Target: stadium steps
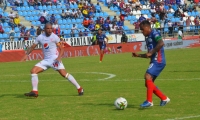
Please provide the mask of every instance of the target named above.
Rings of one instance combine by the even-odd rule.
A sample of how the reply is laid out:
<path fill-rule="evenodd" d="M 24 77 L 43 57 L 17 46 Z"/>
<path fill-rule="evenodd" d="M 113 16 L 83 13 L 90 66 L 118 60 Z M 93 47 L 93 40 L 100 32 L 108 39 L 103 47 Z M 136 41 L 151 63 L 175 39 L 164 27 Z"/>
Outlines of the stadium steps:
<path fill-rule="evenodd" d="M 20 19 L 20 24 L 21 24 L 27 28 L 31 28 L 32 25 L 31 22 L 30 22 L 26 20 L 25 19 L 24 17 L 20 16 L 17 11 L 13 11 L 11 7 L 7 7 L 5 11 L 6 12 L 9 14 L 11 11 L 16 14 L 18 14 Z"/>
<path fill-rule="evenodd" d="M 112 11 L 109 9 L 107 8 L 109 7 L 104 6 L 100 1 L 99 3 L 101 7 L 102 11 L 107 12 L 109 16 L 117 16 L 117 13 Z M 131 24 L 130 23 L 129 21 L 125 20 L 124 23 L 125 27 L 126 26 L 131 30 L 135 29 L 133 28 L 135 27 Z M 97 2 L 96 0 L 95 0 L 91 0 L 91 4 L 92 2 L 95 6 Z M 119 19 L 119 18 L 120 17 L 116 18 Z"/>

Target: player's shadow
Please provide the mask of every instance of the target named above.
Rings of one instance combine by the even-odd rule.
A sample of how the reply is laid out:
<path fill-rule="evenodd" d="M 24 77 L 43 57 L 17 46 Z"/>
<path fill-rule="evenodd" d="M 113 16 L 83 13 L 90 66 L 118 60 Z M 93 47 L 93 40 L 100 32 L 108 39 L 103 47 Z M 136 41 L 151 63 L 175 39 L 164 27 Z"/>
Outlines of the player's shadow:
<path fill-rule="evenodd" d="M 98 103 L 100 104 L 96 103 L 84 103 L 81 105 L 94 106 L 105 106 L 111 108 L 109 107 L 113 107 L 113 110 L 119 110 L 115 108 L 114 104 L 110 103 Z M 129 108 L 138 108 L 138 106 L 132 105 L 130 104 L 126 107 Z"/>
<path fill-rule="evenodd" d="M 11 96 L 9 97 L 20 98 L 27 98 L 22 94 L 2 94 L 1 93 L 0 98 L 3 97 L 8 97 Z"/>
<path fill-rule="evenodd" d="M 174 70 L 176 71 L 166 71 L 169 72 L 200 72 L 200 70 L 190 70 L 180 71 Z"/>

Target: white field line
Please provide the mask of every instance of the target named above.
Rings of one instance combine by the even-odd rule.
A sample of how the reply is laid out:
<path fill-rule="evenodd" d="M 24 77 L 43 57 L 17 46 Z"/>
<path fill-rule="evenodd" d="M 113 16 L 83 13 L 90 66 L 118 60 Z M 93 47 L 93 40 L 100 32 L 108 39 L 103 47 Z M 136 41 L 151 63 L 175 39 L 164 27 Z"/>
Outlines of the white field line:
<path fill-rule="evenodd" d="M 190 116 L 178 118 L 170 119 L 165 119 L 168 120 L 181 120 L 194 118 L 199 118 L 200 116 L 200 115 L 195 115 L 197 116 Z"/>
<path fill-rule="evenodd" d="M 125 82 L 129 82 L 133 81 L 131 82 L 138 81 L 144 81 L 144 79 L 119 79 L 109 80 L 104 78 L 104 80 L 100 79 L 77 79 L 77 81 L 81 81 L 86 82 L 91 81 L 89 82 L 94 81 L 106 81 L 110 82 L 108 81 L 113 82 L 123 82 L 121 81 Z M 27 80 L 24 80 L 20 79 L 22 80 L 17 79 L 13 80 L 0 80 L 0 83 L 9 82 L 30 82 L 30 80 L 31 78 Z M 160 80 L 165 81 L 173 80 L 180 81 L 184 81 L 182 80 L 186 81 L 184 80 L 189 81 L 196 80 L 200 80 L 200 78 L 191 78 L 189 79 L 159 79 L 160 82 Z M 47 79 L 49 80 L 45 80 L 43 79 L 44 80 L 39 79 L 39 82 L 62 82 L 67 81 L 67 80 L 63 78 L 64 79 L 51 80 Z"/>

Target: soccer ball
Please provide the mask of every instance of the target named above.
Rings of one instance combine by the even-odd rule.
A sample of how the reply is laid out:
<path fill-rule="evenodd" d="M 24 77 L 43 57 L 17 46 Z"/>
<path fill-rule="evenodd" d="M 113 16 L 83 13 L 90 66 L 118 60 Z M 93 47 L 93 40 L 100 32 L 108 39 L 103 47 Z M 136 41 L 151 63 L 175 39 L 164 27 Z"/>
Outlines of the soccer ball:
<path fill-rule="evenodd" d="M 121 97 L 120 97 L 116 99 L 114 103 L 115 107 L 118 109 L 122 110 L 126 108 L 128 104 L 127 100 L 125 98 Z"/>

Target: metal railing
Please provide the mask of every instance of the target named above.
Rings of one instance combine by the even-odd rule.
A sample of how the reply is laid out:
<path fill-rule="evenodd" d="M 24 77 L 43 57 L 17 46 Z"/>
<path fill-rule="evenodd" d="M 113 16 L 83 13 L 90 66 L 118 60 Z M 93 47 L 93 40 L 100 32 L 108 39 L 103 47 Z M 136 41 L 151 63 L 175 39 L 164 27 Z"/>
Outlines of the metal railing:
<path fill-rule="evenodd" d="M 199 35 L 200 30 L 200 26 L 180 27 L 180 26 L 178 27 L 174 27 L 160 28 L 156 30 L 159 30 L 161 34 L 164 39 L 167 38 L 174 38 L 178 37 L 178 31 L 181 30 L 182 32 L 182 37 L 186 36 L 190 36 Z M 107 35 L 112 35 L 114 34 L 119 35 L 123 33 L 124 31 L 127 35 L 130 34 L 142 34 L 140 30 L 134 29 L 132 30 L 126 30 L 110 31 L 102 31 Z M 8 37 L 0 37 L 0 42 L 2 42 L 2 40 L 6 42 L 11 41 L 25 40 L 23 39 L 26 37 L 28 37 L 30 41 L 31 40 L 34 40 L 37 36 L 19 36 L 21 37 L 9 36 L 8 34 Z M 70 34 L 63 34 L 63 33 L 57 36 L 62 36 L 64 38 L 77 37 L 92 36 L 96 34 L 97 32 L 98 31 L 90 32 L 92 31 L 87 31 L 88 35 L 79 36 L 78 33 Z M 84 30 L 83 33 L 84 35 Z"/>

